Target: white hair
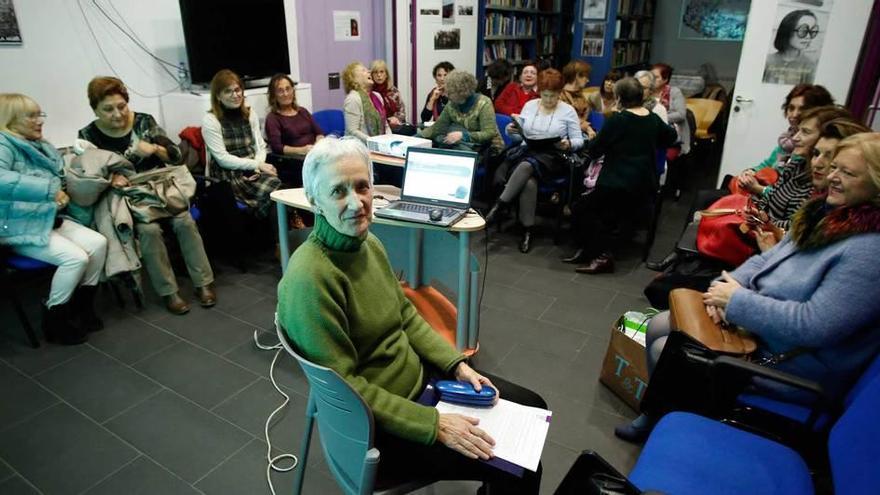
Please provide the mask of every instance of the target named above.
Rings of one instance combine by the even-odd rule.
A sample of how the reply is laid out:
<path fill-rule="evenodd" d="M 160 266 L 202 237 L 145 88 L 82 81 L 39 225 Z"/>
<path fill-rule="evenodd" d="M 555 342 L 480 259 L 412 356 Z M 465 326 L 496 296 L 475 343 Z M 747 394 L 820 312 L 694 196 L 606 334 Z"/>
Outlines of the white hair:
<path fill-rule="evenodd" d="M 361 159 L 367 167 L 371 188 L 373 179 L 373 169 L 368 150 L 361 140 L 352 136 L 339 138 L 332 136 L 327 136 L 316 143 L 305 158 L 302 170 L 302 176 L 305 193 L 308 198 L 314 198 L 318 187 L 318 170 L 338 162 L 346 157 L 352 156 Z"/>
<path fill-rule="evenodd" d="M 634 78 L 640 81 L 643 77 L 649 79 L 650 85 L 649 89 L 653 90 L 656 86 L 655 75 L 650 71 L 645 70 L 641 70 L 634 73 Z"/>

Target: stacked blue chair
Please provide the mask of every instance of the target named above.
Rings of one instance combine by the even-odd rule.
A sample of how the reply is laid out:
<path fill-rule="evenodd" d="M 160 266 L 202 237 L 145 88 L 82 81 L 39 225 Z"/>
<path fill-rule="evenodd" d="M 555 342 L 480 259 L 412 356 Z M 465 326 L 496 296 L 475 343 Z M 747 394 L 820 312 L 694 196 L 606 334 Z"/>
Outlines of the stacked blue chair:
<path fill-rule="evenodd" d="M 313 113 L 313 117 L 316 122 L 323 131 L 325 135 L 335 135 L 339 137 L 344 136 L 345 132 L 345 124 L 343 111 L 338 109 L 325 109 Z"/>
<path fill-rule="evenodd" d="M 285 331 L 280 324 L 276 324 L 278 338 L 285 350 L 298 361 L 309 383 L 309 394 L 305 424 L 293 492 L 297 495 L 301 494 L 308 457 L 313 424 L 316 420 L 320 431 L 320 438 L 326 462 L 332 474 L 345 494 L 362 495 L 373 494 L 381 452 L 373 446 L 374 436 L 374 422 L 372 412 L 359 394 L 340 376 L 332 369 L 315 364 L 302 357 L 292 348 Z M 428 480 L 408 480 L 403 483 L 382 490 L 382 494 L 405 493 L 416 490 L 433 482 Z"/>
<path fill-rule="evenodd" d="M 18 318 L 21 324 L 24 329 L 29 342 L 34 349 L 40 346 L 39 341 L 20 300 L 15 289 L 12 285 L 11 276 L 10 272 L 29 273 L 36 273 L 45 270 L 54 269 L 55 266 L 45 262 L 31 258 L 18 255 L 12 254 L 3 259 L 4 268 L 3 279 L 4 290 L 11 302 Z"/>
<path fill-rule="evenodd" d="M 506 130 L 508 125 L 513 121 L 511 117 L 507 115 L 503 114 L 495 113 L 496 120 L 496 124 L 499 130 L 505 146 L 505 148 L 509 148 L 512 143 L 512 139 L 508 134 Z"/>

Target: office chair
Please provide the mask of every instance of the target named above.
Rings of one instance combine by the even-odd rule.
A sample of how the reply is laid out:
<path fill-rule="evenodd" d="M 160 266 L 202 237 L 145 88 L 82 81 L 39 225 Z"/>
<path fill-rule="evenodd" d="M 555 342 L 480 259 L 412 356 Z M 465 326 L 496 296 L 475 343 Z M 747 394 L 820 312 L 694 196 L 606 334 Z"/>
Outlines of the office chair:
<path fill-rule="evenodd" d="M 313 113 L 312 116 L 325 135 L 335 135 L 341 137 L 345 135 L 345 131 L 344 114 L 342 110 L 338 109 L 325 109 Z"/>

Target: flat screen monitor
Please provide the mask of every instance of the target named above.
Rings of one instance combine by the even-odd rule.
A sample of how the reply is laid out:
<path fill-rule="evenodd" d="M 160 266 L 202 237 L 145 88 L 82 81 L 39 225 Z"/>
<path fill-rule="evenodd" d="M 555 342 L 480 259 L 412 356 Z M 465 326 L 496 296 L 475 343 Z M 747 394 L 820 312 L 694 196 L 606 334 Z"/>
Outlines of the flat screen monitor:
<path fill-rule="evenodd" d="M 193 84 L 208 84 L 216 72 L 225 68 L 231 69 L 246 81 L 267 78 L 277 73 L 290 74 L 289 56 L 283 0 L 179 0 L 191 80 Z"/>

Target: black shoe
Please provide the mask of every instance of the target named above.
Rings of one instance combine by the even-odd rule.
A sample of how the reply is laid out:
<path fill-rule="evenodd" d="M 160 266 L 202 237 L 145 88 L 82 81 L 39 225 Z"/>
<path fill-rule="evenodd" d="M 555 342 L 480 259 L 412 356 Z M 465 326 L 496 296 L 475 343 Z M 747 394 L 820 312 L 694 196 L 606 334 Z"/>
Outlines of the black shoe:
<path fill-rule="evenodd" d="M 86 332 L 78 326 L 71 323 L 71 314 L 69 302 L 62 304 L 56 305 L 50 308 L 43 307 L 43 311 L 42 328 L 47 341 L 52 342 L 57 342 L 63 345 L 75 345 L 87 342 Z"/>
<path fill-rule="evenodd" d="M 602 254 L 588 263 L 575 268 L 576 273 L 591 274 L 614 273 L 614 262 L 612 257 L 607 254 Z"/>
<path fill-rule="evenodd" d="M 80 286 L 75 290 L 70 303 L 72 315 L 77 321 L 81 329 L 87 333 L 102 330 L 104 327 L 103 321 L 96 315 L 94 307 L 94 302 L 97 290 L 97 286 Z"/>
<path fill-rule="evenodd" d="M 651 270 L 659 272 L 663 272 L 674 263 L 678 260 L 678 253 L 675 251 L 671 251 L 666 257 L 659 261 L 655 262 L 647 262 L 646 267 Z"/>
<path fill-rule="evenodd" d="M 567 257 L 561 259 L 562 262 L 567 263 L 582 263 L 588 260 L 586 252 L 583 248 L 578 248 L 573 254 Z"/>
<path fill-rule="evenodd" d="M 650 435 L 654 425 L 644 426 L 637 426 L 633 423 L 629 423 L 627 424 L 615 427 L 614 432 L 615 436 L 625 441 L 632 443 L 641 444 L 645 442 Z"/>
<path fill-rule="evenodd" d="M 526 229 L 523 234 L 522 240 L 519 245 L 520 252 L 524 253 L 528 253 L 530 249 L 531 237 L 531 230 Z"/>

